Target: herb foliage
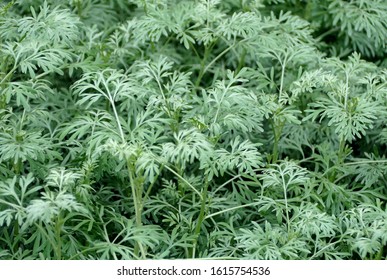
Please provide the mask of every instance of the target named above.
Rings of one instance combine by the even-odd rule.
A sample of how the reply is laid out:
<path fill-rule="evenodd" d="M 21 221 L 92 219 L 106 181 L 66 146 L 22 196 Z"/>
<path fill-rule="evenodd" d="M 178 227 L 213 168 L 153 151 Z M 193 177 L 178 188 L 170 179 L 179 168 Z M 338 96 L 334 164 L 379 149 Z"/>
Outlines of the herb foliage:
<path fill-rule="evenodd" d="M 237 259 L 386 259 L 387 245 L 387 70 L 387 2 L 382 0 L 226 0 L 164 0 L 15 0 L 1 2 L 0 11 L 0 259 L 154 259 L 177 258 Z"/>

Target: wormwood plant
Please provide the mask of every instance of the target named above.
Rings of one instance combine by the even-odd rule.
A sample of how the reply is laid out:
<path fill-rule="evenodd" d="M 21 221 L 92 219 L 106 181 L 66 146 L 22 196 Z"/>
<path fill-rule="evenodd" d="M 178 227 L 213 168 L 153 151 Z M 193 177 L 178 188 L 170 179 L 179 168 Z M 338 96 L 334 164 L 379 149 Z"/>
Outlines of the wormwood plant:
<path fill-rule="evenodd" d="M 386 156 L 387 124 L 387 73 L 386 69 L 387 3 L 381 0 L 242 0 L 188 0 L 184 1 L 166 0 L 14 0 L 0 3 L 0 259 L 161 259 L 170 258 L 239 259 L 386 259 L 387 231 L 387 161 Z"/>

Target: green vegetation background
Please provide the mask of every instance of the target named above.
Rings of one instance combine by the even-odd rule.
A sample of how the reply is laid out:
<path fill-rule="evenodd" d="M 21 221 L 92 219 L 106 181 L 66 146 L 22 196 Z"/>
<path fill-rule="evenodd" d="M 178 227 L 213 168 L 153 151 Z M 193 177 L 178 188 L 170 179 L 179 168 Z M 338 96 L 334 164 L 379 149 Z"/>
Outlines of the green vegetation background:
<path fill-rule="evenodd" d="M 0 259 L 158 259 L 169 258 L 244 259 L 387 259 L 387 162 L 386 155 L 387 127 L 387 2 L 383 0 L 185 0 L 16 0 L 0 2 Z"/>

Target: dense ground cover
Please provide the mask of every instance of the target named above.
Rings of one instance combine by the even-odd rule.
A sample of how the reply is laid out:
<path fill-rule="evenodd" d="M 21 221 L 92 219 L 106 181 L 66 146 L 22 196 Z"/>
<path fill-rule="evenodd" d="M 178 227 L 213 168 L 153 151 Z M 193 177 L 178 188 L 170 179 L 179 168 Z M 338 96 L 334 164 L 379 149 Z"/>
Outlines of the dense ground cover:
<path fill-rule="evenodd" d="M 180 258 L 242 259 L 387 259 L 387 161 L 386 157 L 387 125 L 387 2 L 383 0 L 185 0 L 15 0 L 0 3 L 0 259 L 145 259 Z"/>

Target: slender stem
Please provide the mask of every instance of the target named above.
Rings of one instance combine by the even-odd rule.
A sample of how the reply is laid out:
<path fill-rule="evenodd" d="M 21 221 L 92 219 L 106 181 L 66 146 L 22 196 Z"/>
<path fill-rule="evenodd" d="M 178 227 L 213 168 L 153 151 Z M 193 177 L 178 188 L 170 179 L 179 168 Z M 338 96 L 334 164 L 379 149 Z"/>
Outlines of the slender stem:
<path fill-rule="evenodd" d="M 62 212 L 60 212 L 58 216 L 58 218 L 55 227 L 56 246 L 55 250 L 56 254 L 56 258 L 57 260 L 61 260 L 62 258 L 62 242 L 61 233 L 63 222 L 62 216 Z"/>
<path fill-rule="evenodd" d="M 242 173 L 240 174 L 239 174 L 230 179 L 221 185 L 216 189 L 215 190 L 214 192 L 213 190 L 213 194 L 217 193 L 217 192 L 230 183 L 235 180 L 241 177 L 245 176 L 247 175 Z M 252 172 L 256 172 L 264 170 L 264 168 L 259 168 L 252 170 Z"/>
<path fill-rule="evenodd" d="M 283 101 L 283 96 L 284 84 L 285 76 L 286 64 L 288 63 L 288 53 L 285 53 L 285 56 L 283 61 L 282 62 L 279 56 L 278 59 L 279 63 L 280 61 L 281 67 L 281 77 L 279 93 L 278 98 L 279 103 L 281 104 L 282 99 Z M 290 58 L 289 58 L 290 61 L 292 59 Z"/>
<path fill-rule="evenodd" d="M 242 40 L 240 41 L 235 43 L 235 42 L 223 51 L 210 62 L 205 68 L 203 72 L 204 72 L 203 74 L 207 72 L 208 70 L 212 65 L 213 64 L 218 60 L 230 50 L 236 46 L 238 44 L 246 40 Z"/>
<path fill-rule="evenodd" d="M 332 243 L 330 243 L 325 246 L 316 253 L 309 258 L 309 260 L 313 260 L 315 258 L 327 249 L 332 246 L 336 244 L 341 242 L 344 236 L 341 236 L 340 239 Z"/>
<path fill-rule="evenodd" d="M 24 208 L 25 207 L 14 204 L 2 199 L 0 199 L 0 203 L 10 206 L 12 208 L 18 209 L 18 210 L 22 211 Z"/>
<path fill-rule="evenodd" d="M 20 231 L 20 227 L 17 220 L 15 218 L 14 223 L 14 236 L 19 237 Z M 15 250 L 15 251 L 19 249 L 20 245 L 20 240 L 21 240 L 20 238 L 16 238 L 14 243 L 13 250 Z"/>
<path fill-rule="evenodd" d="M 199 56 L 198 52 L 195 47 L 193 43 L 189 41 L 189 46 L 191 47 L 195 54 L 198 59 L 200 60 L 200 54 Z"/>
<path fill-rule="evenodd" d="M 41 233 L 45 236 L 55 252 L 55 254 L 57 254 L 56 251 L 56 247 L 57 247 L 55 243 L 52 239 L 50 235 L 48 235 L 48 234 L 39 222 L 39 225 L 38 223 L 34 223 L 36 227 L 40 229 Z"/>
<path fill-rule="evenodd" d="M 194 232 L 195 238 L 193 241 L 192 247 L 191 258 L 195 258 L 195 255 L 196 247 L 200 233 L 202 224 L 205 218 L 205 211 L 207 200 L 208 189 L 209 183 L 206 175 L 205 182 L 205 183 L 202 194 L 201 205 L 200 211 L 195 230 Z"/>
<path fill-rule="evenodd" d="M 333 170 L 331 175 L 329 175 L 329 181 L 334 182 L 336 181 L 337 169 L 338 166 L 342 165 L 344 160 L 344 157 L 345 141 L 343 136 L 340 141 L 338 153 L 338 165 L 332 166 L 332 168 Z M 324 173 L 327 173 L 328 169 L 327 171 Z M 329 169 L 331 169 L 330 167 Z"/>
<path fill-rule="evenodd" d="M 348 165 L 352 165 L 365 164 L 369 164 L 386 163 L 387 165 L 387 160 L 360 160 L 360 161 L 345 163 L 343 164 Z"/>
<path fill-rule="evenodd" d="M 230 82 L 229 85 L 227 85 L 226 89 L 223 91 L 222 96 L 219 103 L 214 119 L 213 122 L 214 125 L 217 121 L 218 117 L 221 107 L 221 106 L 226 95 L 232 84 L 232 82 Z"/>
<path fill-rule="evenodd" d="M 135 220 L 137 228 L 142 226 L 142 220 L 141 215 L 142 217 L 141 209 L 140 204 L 141 206 L 141 201 L 140 193 L 138 193 L 138 189 L 135 184 L 133 174 L 133 167 L 129 159 L 127 159 L 127 166 L 129 177 L 132 195 L 135 213 Z M 135 256 L 138 257 L 139 255 L 140 248 L 140 244 L 136 240 L 134 251 Z"/>
<path fill-rule="evenodd" d="M 118 114 L 116 110 L 115 103 L 114 105 L 114 100 L 110 97 L 109 100 L 111 104 L 115 117 L 120 134 L 122 142 L 124 143 L 126 142 L 125 139 L 123 131 L 121 126 L 121 122 L 120 122 Z M 110 93 L 108 94 L 110 95 Z"/>
<path fill-rule="evenodd" d="M 312 8 L 312 4 L 311 2 L 313 1 L 307 1 L 307 3 L 304 9 L 303 18 L 307 20 L 307 21 L 311 21 Z"/>
<path fill-rule="evenodd" d="M 258 205 L 262 203 L 260 200 L 259 202 L 255 202 L 238 206 L 233 207 L 213 213 L 209 215 L 205 215 L 207 216 L 203 219 L 205 220 L 224 213 L 235 210 L 252 206 Z"/>
<path fill-rule="evenodd" d="M 344 159 L 345 142 L 344 137 L 343 136 L 342 139 L 340 141 L 338 156 L 338 160 L 339 164 L 342 164 Z"/>
<path fill-rule="evenodd" d="M 276 163 L 278 159 L 279 153 L 279 142 L 284 124 L 281 122 L 278 124 L 277 125 L 273 119 L 271 122 L 271 123 L 273 131 L 274 137 L 273 149 L 272 156 L 272 163 Z"/>
<path fill-rule="evenodd" d="M 382 260 L 383 253 L 384 249 L 383 251 L 384 247 L 382 245 L 380 249 L 373 259 L 374 260 Z"/>
<path fill-rule="evenodd" d="M 99 249 L 106 249 L 106 245 L 103 243 L 97 245 L 96 246 L 87 248 L 77 253 L 69 258 L 69 260 L 72 260 L 81 255 L 87 252 L 92 251 L 97 251 Z M 115 244 L 116 247 L 124 249 L 128 249 L 128 247 L 120 244 Z M 131 252 L 129 252 L 134 258 L 138 257 L 136 256 Z"/>
<path fill-rule="evenodd" d="M 21 158 L 20 158 L 16 161 L 18 162 L 14 162 L 13 168 L 16 175 L 20 175 L 21 173 L 22 167 L 23 169 L 23 164 Z"/>
<path fill-rule="evenodd" d="M 202 198 L 202 194 L 194 187 L 184 178 L 171 168 L 166 165 L 165 164 L 165 168 L 169 170 L 171 172 L 176 176 L 190 187 L 200 198 L 201 200 Z"/>
<path fill-rule="evenodd" d="M 145 15 L 148 15 L 148 11 L 147 2 L 146 0 L 142 0 L 144 8 Z"/>
<path fill-rule="evenodd" d="M 201 66 L 197 79 L 195 83 L 195 88 L 196 90 L 199 86 L 202 78 L 205 73 L 205 63 L 207 60 L 209 55 L 212 48 L 211 44 L 209 47 L 205 47 L 205 50 L 204 55 L 202 59 L 200 64 Z"/>
<path fill-rule="evenodd" d="M 163 98 L 167 111 L 167 113 L 169 117 L 173 117 L 172 112 L 171 114 L 172 110 L 170 104 L 166 97 L 164 92 L 163 87 L 160 81 L 161 77 L 154 72 L 151 68 L 149 69 L 157 83 L 161 94 Z"/>
<path fill-rule="evenodd" d="M 286 184 L 285 179 L 283 175 L 280 177 L 282 177 L 282 181 L 284 196 L 285 203 L 285 207 L 287 223 L 287 230 L 289 234 L 290 228 L 290 223 L 288 206 L 287 193 L 287 182 Z"/>
<path fill-rule="evenodd" d="M 82 18 L 82 5 L 81 1 L 83 0 L 78 0 L 76 4 L 77 4 L 77 9 L 78 17 L 81 18 Z"/>
<path fill-rule="evenodd" d="M 184 196 L 185 192 L 185 188 L 183 184 L 185 182 L 182 182 L 178 177 L 178 191 L 180 195 L 180 196 Z M 177 172 L 179 175 L 180 178 L 181 176 L 182 178 L 183 174 L 182 168 L 180 163 L 177 163 L 176 166 Z"/>
<path fill-rule="evenodd" d="M 345 92 L 345 96 L 344 105 L 345 110 L 347 111 L 348 103 L 349 87 L 349 73 L 346 72 L 345 74 L 346 74 Z"/>
<path fill-rule="evenodd" d="M 3 85 L 4 82 L 11 77 L 13 73 L 17 68 L 18 67 L 14 66 L 1 81 L 0 84 L 1 85 Z"/>
<path fill-rule="evenodd" d="M 206 62 L 213 47 L 215 46 L 216 42 L 215 40 L 211 46 L 205 49 L 205 53 L 201 63 L 201 69 L 199 73 L 198 77 L 195 83 L 195 88 L 198 88 L 202 79 L 202 78 L 212 65 L 229 51 L 234 48 L 237 44 L 241 43 L 247 40 L 248 39 L 244 39 L 238 42 L 235 42 L 228 47 L 215 57 L 208 65 L 204 67 L 205 63 Z"/>
<path fill-rule="evenodd" d="M 159 172 L 153 181 L 149 186 L 147 191 L 143 198 L 143 206 L 149 198 L 149 196 L 154 185 L 157 180 L 157 179 L 161 173 L 164 166 L 165 165 L 162 165 Z"/>
<path fill-rule="evenodd" d="M 246 49 L 243 49 L 243 51 L 238 63 L 237 70 L 234 72 L 239 73 L 241 69 L 242 69 L 245 64 L 246 51 Z"/>
<path fill-rule="evenodd" d="M 340 27 L 337 27 L 333 28 L 320 35 L 320 36 L 316 38 L 316 41 L 320 41 L 325 37 L 331 34 L 336 33 L 340 30 Z"/>
<path fill-rule="evenodd" d="M 287 60 L 287 57 L 285 57 L 283 62 L 281 62 L 282 67 L 281 70 L 281 78 L 280 82 L 279 97 L 281 100 L 283 89 L 284 77 Z"/>

